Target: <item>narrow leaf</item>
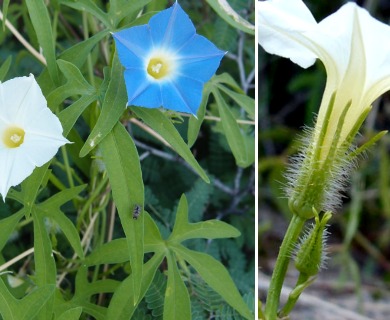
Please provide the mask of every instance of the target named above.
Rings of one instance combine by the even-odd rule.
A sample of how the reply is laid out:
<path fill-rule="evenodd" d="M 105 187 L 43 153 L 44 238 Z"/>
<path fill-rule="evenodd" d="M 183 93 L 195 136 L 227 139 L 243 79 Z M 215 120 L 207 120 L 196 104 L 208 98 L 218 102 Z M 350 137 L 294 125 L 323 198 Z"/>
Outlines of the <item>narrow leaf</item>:
<path fill-rule="evenodd" d="M 0 68 L 0 81 L 4 81 L 11 65 L 12 61 L 12 56 L 10 55 L 3 63 Z"/>
<path fill-rule="evenodd" d="M 191 320 L 191 309 L 190 300 L 189 296 L 188 291 L 181 277 L 173 252 L 169 252 L 167 256 L 168 268 L 168 275 L 167 286 L 165 294 L 164 310 L 163 317 L 164 320 Z"/>
<path fill-rule="evenodd" d="M 52 25 L 47 8 L 43 0 L 26 0 L 26 2 L 30 17 L 36 33 L 39 43 L 43 50 L 43 55 L 45 56 L 48 70 L 52 80 L 55 84 L 59 84 L 59 78 L 57 66 L 56 62 L 55 45 L 54 37 L 52 31 Z"/>
<path fill-rule="evenodd" d="M 108 174 L 112 190 L 114 200 L 117 207 L 122 226 L 126 236 L 129 252 L 129 256 L 133 274 L 133 278 L 134 303 L 135 305 L 140 295 L 143 263 L 144 231 L 144 216 L 142 212 L 137 220 L 133 219 L 133 211 L 136 205 L 141 207 L 142 211 L 144 206 L 144 188 L 139 157 L 133 141 L 123 126 L 119 122 L 101 143 L 101 147 L 103 158 Z"/>
<path fill-rule="evenodd" d="M 222 91 L 224 92 L 231 98 L 242 108 L 248 113 L 250 117 L 255 118 L 255 100 L 252 98 L 247 96 L 247 95 L 235 92 L 222 85 L 219 85 L 218 88 Z"/>
<path fill-rule="evenodd" d="M 222 125 L 229 145 L 232 151 L 236 161 L 237 165 L 244 168 L 252 164 L 248 160 L 246 146 L 245 142 L 237 122 L 225 101 L 218 90 L 213 90 L 213 94 L 216 100 L 221 119 Z"/>
<path fill-rule="evenodd" d="M 115 53 L 111 73 L 111 77 L 102 107 L 100 115 L 96 124 L 85 143 L 80 152 L 80 156 L 83 157 L 89 153 L 93 149 L 102 141 L 113 128 L 120 118 L 126 108 L 127 96 L 124 79 L 123 78 L 123 71 L 117 55 Z"/>
<path fill-rule="evenodd" d="M 206 0 L 209 5 L 215 10 L 220 17 L 233 27 L 242 31 L 249 34 L 254 35 L 255 33 L 255 26 L 240 16 L 229 4 L 227 0 Z"/>

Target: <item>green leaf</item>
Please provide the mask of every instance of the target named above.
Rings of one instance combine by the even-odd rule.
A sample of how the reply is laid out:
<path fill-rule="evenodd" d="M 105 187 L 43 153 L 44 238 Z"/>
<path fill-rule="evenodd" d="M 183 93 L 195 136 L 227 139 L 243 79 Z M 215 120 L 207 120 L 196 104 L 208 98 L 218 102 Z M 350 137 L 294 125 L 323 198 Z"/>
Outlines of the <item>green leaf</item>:
<path fill-rule="evenodd" d="M 240 93 L 235 92 L 225 87 L 226 86 L 219 85 L 218 87 L 220 90 L 224 92 L 231 98 L 242 108 L 248 113 L 250 117 L 255 118 L 255 100 L 252 98 Z"/>
<path fill-rule="evenodd" d="M 80 152 L 80 156 L 83 157 L 89 153 L 93 149 L 102 141 L 113 128 L 120 118 L 126 108 L 127 96 L 125 84 L 123 76 L 123 70 L 117 55 L 115 54 L 112 67 L 111 78 L 103 103 L 101 112 L 97 122 L 85 143 Z"/>
<path fill-rule="evenodd" d="M 75 282 L 75 293 L 71 300 L 66 301 L 60 296 L 56 296 L 55 312 L 57 316 L 62 314 L 68 310 L 79 307 L 82 307 L 84 313 L 91 315 L 95 320 L 103 320 L 107 319 L 106 316 L 107 308 L 101 306 L 91 302 L 92 296 L 102 293 L 112 293 L 117 289 L 120 283 L 117 281 L 108 279 L 102 280 L 96 280 L 92 282 L 87 281 L 89 275 L 87 266 L 81 265 L 78 269 Z"/>
<path fill-rule="evenodd" d="M 0 312 L 2 316 L 2 319 L 13 320 L 27 320 L 34 319 L 35 317 L 50 297 L 52 297 L 55 289 L 55 285 L 49 285 L 34 289 L 33 291 L 22 299 L 18 300 L 11 294 L 1 278 L 0 279 Z"/>
<path fill-rule="evenodd" d="M 236 161 L 237 165 L 244 168 L 252 164 L 248 160 L 246 145 L 242 134 L 236 120 L 233 115 L 225 101 L 218 90 L 213 90 L 213 94 L 216 100 L 221 119 L 221 122 L 229 145 L 232 151 Z"/>
<path fill-rule="evenodd" d="M 163 240 L 159 230 L 155 222 L 145 210 L 144 212 L 144 227 L 145 231 L 144 240 L 144 251 L 145 253 L 150 252 L 158 252 L 162 250 L 163 252 L 165 249 L 165 241 Z"/>
<path fill-rule="evenodd" d="M 224 72 L 224 73 L 218 75 L 214 75 L 211 79 L 210 81 L 211 83 L 214 87 L 218 87 L 221 84 L 225 84 L 229 86 L 235 91 L 239 93 L 244 93 L 243 91 L 234 79 L 229 73 Z"/>
<path fill-rule="evenodd" d="M 8 217 L 1 220 L 0 221 L 0 231 L 1 229 L 0 236 L 0 251 L 3 249 L 9 239 L 11 234 L 13 233 L 15 228 L 19 222 L 21 218 L 25 215 L 25 209 L 22 209 Z"/>
<path fill-rule="evenodd" d="M 107 319 L 118 320 L 127 319 L 131 319 L 131 318 L 141 299 L 143 298 L 153 279 L 156 271 L 158 267 L 162 262 L 165 254 L 162 252 L 156 254 L 144 265 L 141 286 L 140 294 L 138 299 L 134 297 L 133 285 L 133 281 L 134 273 L 126 278 L 115 291 L 108 308 L 107 315 Z M 133 303 L 138 300 L 136 304 Z"/>
<path fill-rule="evenodd" d="M 176 216 L 175 224 L 172 232 L 168 239 L 169 243 L 172 242 L 180 242 L 188 239 L 201 238 L 212 239 L 219 238 L 236 237 L 240 236 L 240 232 L 232 226 L 224 222 L 217 220 L 210 220 L 202 222 L 194 223 L 188 223 L 188 207 L 187 200 L 184 194 L 183 194 L 180 200 L 177 211 Z"/>
<path fill-rule="evenodd" d="M 93 1 L 89 0 L 60 0 L 61 4 L 65 5 L 80 11 L 82 12 L 84 11 L 88 12 L 98 19 L 107 27 L 111 29 L 112 27 L 108 18 L 107 14 L 100 9 Z"/>
<path fill-rule="evenodd" d="M 73 199 L 83 190 L 85 189 L 86 185 L 82 185 L 74 188 L 67 189 L 58 193 L 50 198 L 44 202 L 40 204 L 35 207 L 38 211 L 46 217 L 48 217 L 56 221 L 60 228 L 79 257 L 81 258 L 85 257 L 83 251 L 79 237 L 78 231 L 70 219 L 60 210 L 60 206 Z"/>
<path fill-rule="evenodd" d="M 5 0 L 3 1 L 2 12 L 2 16 L 3 14 L 2 21 L 2 25 L 3 31 L 4 33 L 6 28 L 5 23 L 7 19 L 8 8 L 9 6 L 10 0 Z M 3 80 L 0 77 L 1 81 Z"/>
<path fill-rule="evenodd" d="M 118 238 L 106 243 L 92 251 L 86 258 L 83 262 L 88 266 L 92 266 L 102 264 L 114 264 L 123 263 L 129 261 L 129 251 L 126 238 Z"/>
<path fill-rule="evenodd" d="M 60 120 L 62 124 L 64 136 L 68 136 L 69 133 L 73 127 L 77 120 L 88 106 L 95 101 L 97 97 L 95 96 L 82 96 L 81 98 L 72 104 L 62 111 L 60 112 L 59 117 Z"/>
<path fill-rule="evenodd" d="M 144 215 L 142 212 L 137 220 L 132 218 L 133 211 L 136 205 L 140 206 L 142 211 L 144 207 L 144 188 L 139 158 L 135 145 L 128 133 L 119 122 L 101 143 L 101 147 L 103 158 L 108 174 L 112 190 L 114 200 L 117 207 L 122 226 L 126 236 L 129 252 L 130 261 L 134 277 L 133 278 L 134 304 L 136 303 L 140 294 L 144 251 Z"/>
<path fill-rule="evenodd" d="M 49 285 L 55 285 L 57 272 L 52 250 L 51 242 L 45 226 L 44 219 L 37 210 L 32 212 L 34 228 L 34 250 L 35 272 L 35 280 L 38 287 L 43 287 Z M 52 319 L 53 305 L 53 299 L 49 299 L 40 312 L 39 320 L 45 319 L 47 320 Z"/>
<path fill-rule="evenodd" d="M 196 141 L 200 130 L 201 125 L 203 122 L 206 111 L 206 108 L 210 93 L 210 82 L 208 82 L 204 87 L 200 106 L 197 112 L 197 117 L 190 117 L 189 122 L 187 136 L 188 134 L 188 146 L 191 148 Z"/>
<path fill-rule="evenodd" d="M 233 27 L 242 31 L 249 34 L 254 35 L 255 33 L 255 26 L 240 16 L 229 4 L 226 0 L 206 0 L 209 5 L 215 10 L 220 17 Z"/>
<path fill-rule="evenodd" d="M 12 62 L 12 56 L 10 55 L 4 62 L 1 66 L 0 69 L 0 81 L 4 81 L 5 78 L 8 72 Z"/>
<path fill-rule="evenodd" d="M 163 320 L 191 320 L 191 309 L 190 300 L 189 296 L 188 291 L 181 277 L 173 252 L 169 251 L 167 254 L 168 270 L 168 275 L 167 286 L 165 294 L 165 298 Z"/>
<path fill-rule="evenodd" d="M 163 137 L 172 147 L 199 175 L 205 182 L 209 183 L 210 181 L 206 174 L 197 162 L 188 146 L 184 141 L 177 130 L 172 123 L 160 110 L 156 109 L 147 109 L 139 107 L 131 107 L 131 110 L 139 117 L 149 126 Z"/>
<path fill-rule="evenodd" d="M 224 300 L 235 309 L 244 317 L 250 320 L 252 320 L 254 316 L 250 311 L 244 300 L 242 298 L 237 288 L 225 267 L 218 261 L 211 256 L 206 254 L 190 250 L 181 245 L 175 245 L 171 245 L 171 249 L 175 252 L 177 256 L 182 258 L 190 264 L 208 284 L 212 288 L 221 295 Z"/>
<path fill-rule="evenodd" d="M 51 160 L 41 167 L 35 168 L 32 174 L 26 179 L 21 183 L 23 199 L 23 203 L 26 209 L 25 215 L 27 216 L 30 214 L 34 204 L 35 204 L 35 200 L 38 194 L 39 188 L 43 181 L 49 167 L 51 163 Z"/>
<path fill-rule="evenodd" d="M 110 0 L 110 8 L 108 13 L 108 17 L 112 26 L 117 28 L 118 23 L 124 18 L 132 15 L 136 16 L 142 9 L 146 5 L 152 1 L 150 0 L 139 0 L 135 1 L 121 0 Z"/>
<path fill-rule="evenodd" d="M 83 41 L 78 43 L 64 51 L 59 55 L 59 58 L 73 63 L 76 67 L 80 68 L 86 61 L 88 56 L 96 45 L 106 36 L 109 34 L 109 30 L 105 29 L 97 33 L 91 37 Z"/>
<path fill-rule="evenodd" d="M 37 36 L 39 43 L 42 48 L 47 63 L 47 67 L 52 80 L 55 84 L 59 84 L 59 78 L 57 66 L 56 61 L 55 46 L 55 42 L 54 37 L 52 31 L 52 25 L 46 5 L 43 0 L 26 0 L 26 2 L 31 20 Z"/>
<path fill-rule="evenodd" d="M 66 84 L 59 87 L 54 90 L 47 96 L 47 100 L 48 104 L 52 109 L 57 106 L 61 103 L 67 98 L 74 95 L 96 95 L 96 91 L 94 87 L 87 82 L 83 76 L 78 68 L 73 64 L 64 60 L 57 60 L 58 65 L 67 80 Z"/>
<path fill-rule="evenodd" d="M 55 290 L 55 285 L 46 285 L 33 291 L 28 295 L 22 299 L 21 303 L 16 303 L 15 309 L 17 310 L 15 313 L 15 319 L 28 320 L 32 319 L 38 313 L 48 300 L 52 298 Z M 51 317 L 47 318 L 51 320 Z"/>
<path fill-rule="evenodd" d="M 82 312 L 82 307 L 76 307 L 71 309 L 70 309 L 61 314 L 58 318 L 55 319 L 59 320 L 76 320 L 80 319 L 80 316 Z"/>

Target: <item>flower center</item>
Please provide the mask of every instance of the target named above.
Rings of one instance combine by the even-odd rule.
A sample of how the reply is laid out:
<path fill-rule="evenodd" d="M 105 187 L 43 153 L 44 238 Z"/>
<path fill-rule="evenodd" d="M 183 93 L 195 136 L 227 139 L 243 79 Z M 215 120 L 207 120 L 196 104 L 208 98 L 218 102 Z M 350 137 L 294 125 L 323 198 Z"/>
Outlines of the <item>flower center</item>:
<path fill-rule="evenodd" d="M 23 142 L 24 141 L 25 131 L 22 129 L 18 127 L 9 127 L 4 131 L 3 136 L 3 141 L 6 147 L 11 148 L 16 148 L 20 146 Z"/>
<path fill-rule="evenodd" d="M 168 61 L 162 58 L 151 58 L 148 65 L 147 70 L 148 74 L 154 78 L 158 80 L 163 78 L 169 74 L 170 72 L 170 65 Z"/>

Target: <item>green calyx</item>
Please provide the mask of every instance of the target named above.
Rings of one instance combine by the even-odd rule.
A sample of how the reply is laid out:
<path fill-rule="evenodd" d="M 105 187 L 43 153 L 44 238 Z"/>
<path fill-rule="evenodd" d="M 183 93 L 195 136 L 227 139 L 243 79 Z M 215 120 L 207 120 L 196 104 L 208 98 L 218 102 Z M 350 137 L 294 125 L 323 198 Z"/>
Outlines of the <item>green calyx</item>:
<path fill-rule="evenodd" d="M 341 202 L 340 191 L 343 191 L 347 184 L 349 172 L 355 167 L 356 158 L 370 146 L 382 137 L 387 132 L 381 132 L 361 147 L 354 149 L 353 142 L 362 124 L 368 115 L 371 109 L 370 107 L 366 108 L 357 119 L 355 124 L 347 134 L 342 134 L 343 129 L 347 120 L 347 115 L 353 105 L 351 100 L 344 106 L 337 123 L 335 130 L 332 134 L 329 133 L 330 119 L 335 107 L 336 93 L 335 91 L 330 100 L 320 131 L 307 130 L 306 135 L 303 139 L 303 150 L 293 160 L 286 176 L 288 181 L 287 192 L 289 196 L 289 207 L 293 214 L 305 219 L 310 219 L 315 217 L 312 208 L 325 211 L 334 211 L 340 206 Z M 330 139 L 331 136 L 331 144 L 326 147 L 326 153 L 323 152 L 325 143 Z"/>
<path fill-rule="evenodd" d="M 319 215 L 313 207 L 313 213 L 315 217 L 315 222 L 312 227 L 305 235 L 301 240 L 295 255 L 295 265 L 298 271 L 307 276 L 313 276 L 317 274 L 323 264 L 325 257 L 324 249 L 325 249 L 327 235 L 326 228 L 327 223 L 332 215 L 329 211 L 324 213 L 321 219 L 320 219 Z"/>

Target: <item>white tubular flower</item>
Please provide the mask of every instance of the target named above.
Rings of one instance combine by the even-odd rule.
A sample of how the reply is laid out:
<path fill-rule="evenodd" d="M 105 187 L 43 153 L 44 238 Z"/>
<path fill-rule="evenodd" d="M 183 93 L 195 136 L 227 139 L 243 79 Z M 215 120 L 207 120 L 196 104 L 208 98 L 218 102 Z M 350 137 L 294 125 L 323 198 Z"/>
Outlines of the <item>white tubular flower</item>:
<path fill-rule="evenodd" d="M 354 3 L 350 2 L 341 7 L 338 11 L 317 23 L 308 9 L 301 0 L 271 0 L 258 2 L 258 19 L 259 43 L 267 52 L 289 58 L 295 63 L 304 68 L 311 66 L 318 57 L 323 63 L 327 73 L 327 82 L 310 145 L 306 156 L 313 159 L 304 159 L 305 165 L 317 166 L 318 171 L 331 158 L 338 157 L 350 147 L 352 140 L 368 113 L 374 100 L 390 89 L 390 27 L 370 16 L 368 12 Z M 342 172 L 344 169 L 328 167 L 326 175 L 332 175 L 336 171 Z M 324 193 L 328 193 L 328 198 L 334 197 L 333 193 L 325 188 Z M 331 205 L 320 209 L 331 210 L 335 207 Z M 307 203 L 309 213 L 313 204 Z M 339 153 L 335 149 L 345 149 Z M 299 174 L 295 174 L 294 179 L 299 178 Z M 333 183 L 329 182 L 328 187 Z"/>
<path fill-rule="evenodd" d="M 258 9 L 259 25 L 259 43 L 267 52 L 289 58 L 302 67 L 306 68 L 312 65 L 318 57 L 323 63 L 327 72 L 327 82 L 316 124 L 316 133 L 322 128 L 325 116 L 332 94 L 336 91 L 336 99 L 323 147 L 322 155 L 326 157 L 339 119 L 346 105 L 351 101 L 351 106 L 345 117 L 345 122 L 340 135 L 339 146 L 344 141 L 360 117 L 372 103 L 379 96 L 390 89 L 390 46 L 385 45 L 390 43 L 390 27 L 370 16 L 368 12 L 351 2 L 346 4 L 335 13 L 329 16 L 317 24 L 311 13 L 301 0 L 271 0 L 259 3 Z"/>
<path fill-rule="evenodd" d="M 51 159 L 62 145 L 70 142 L 62 136 L 62 127 L 60 121 L 50 110 L 47 106 L 47 102 L 40 88 L 33 75 L 29 77 L 21 77 L 15 78 L 0 84 L 0 194 L 4 200 L 10 188 L 19 184 L 32 173 L 35 167 L 40 167 Z"/>

